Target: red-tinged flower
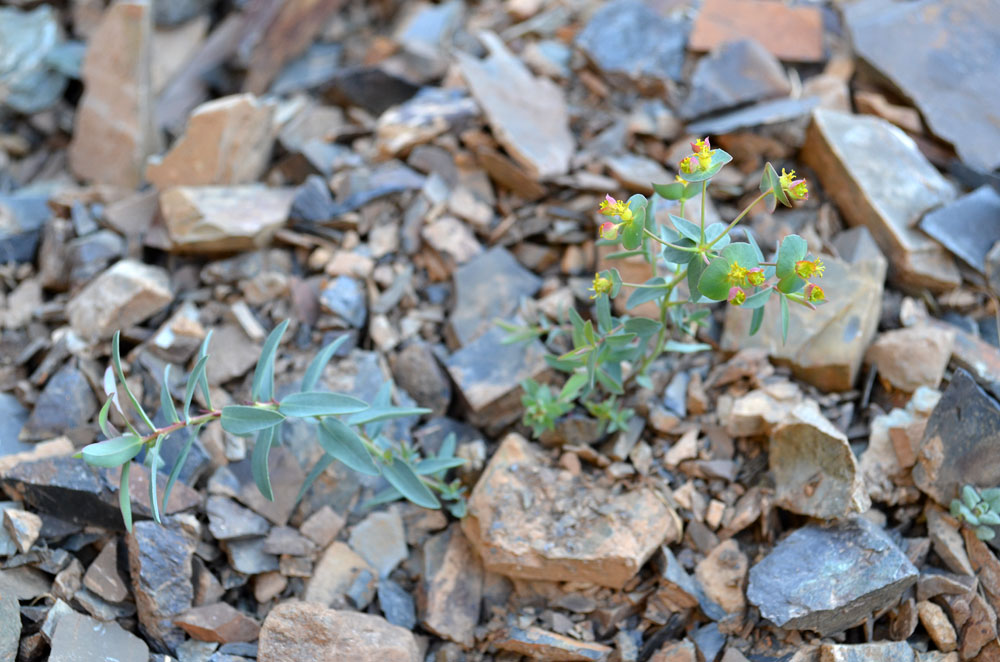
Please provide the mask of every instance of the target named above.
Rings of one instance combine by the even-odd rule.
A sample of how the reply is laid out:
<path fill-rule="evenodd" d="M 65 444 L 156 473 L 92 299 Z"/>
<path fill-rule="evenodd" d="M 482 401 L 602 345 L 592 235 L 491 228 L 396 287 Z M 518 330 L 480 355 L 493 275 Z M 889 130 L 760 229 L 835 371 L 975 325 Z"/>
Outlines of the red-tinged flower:
<path fill-rule="evenodd" d="M 747 281 L 754 286 L 761 286 L 766 280 L 763 268 L 758 267 L 749 270 L 747 274 Z"/>
<path fill-rule="evenodd" d="M 693 152 L 698 153 L 703 150 L 708 152 L 711 148 L 710 145 L 710 141 L 709 137 L 702 139 L 698 139 L 694 142 L 690 143 Z"/>
<path fill-rule="evenodd" d="M 617 200 L 609 195 L 606 195 L 605 200 L 600 203 L 599 209 L 602 214 L 608 216 L 619 216 L 621 220 L 626 222 L 631 221 L 633 217 L 633 213 L 625 201 Z"/>
<path fill-rule="evenodd" d="M 807 283 L 805 290 L 805 298 L 811 303 L 818 303 L 825 300 L 825 293 L 821 287 L 812 283 Z"/>
<path fill-rule="evenodd" d="M 805 179 L 792 181 L 788 190 L 788 194 L 792 199 L 801 200 L 808 199 L 808 187 Z"/>
<path fill-rule="evenodd" d="M 820 258 L 812 260 L 801 260 L 796 263 L 794 269 L 796 275 L 803 279 L 807 279 L 815 276 L 822 277 L 825 270 L 825 266 Z"/>
<path fill-rule="evenodd" d="M 615 240 L 618 236 L 618 225 L 610 221 L 606 221 L 600 227 L 600 235 L 602 239 L 609 240 Z"/>
<path fill-rule="evenodd" d="M 680 172 L 687 174 L 691 174 L 695 171 L 695 167 L 694 160 L 692 156 L 688 156 L 682 159 L 679 165 Z"/>
<path fill-rule="evenodd" d="M 739 287 L 735 286 L 730 288 L 728 295 L 728 302 L 737 306 L 742 305 L 746 300 L 746 293 Z"/>

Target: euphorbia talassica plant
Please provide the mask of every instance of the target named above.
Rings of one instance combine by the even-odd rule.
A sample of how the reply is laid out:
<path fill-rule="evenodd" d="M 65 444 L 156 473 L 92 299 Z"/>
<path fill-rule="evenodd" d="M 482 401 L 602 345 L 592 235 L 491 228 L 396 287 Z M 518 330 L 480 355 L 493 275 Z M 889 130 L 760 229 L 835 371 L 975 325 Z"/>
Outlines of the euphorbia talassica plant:
<path fill-rule="evenodd" d="M 824 262 L 810 254 L 806 241 L 798 235 L 787 235 L 779 245 L 774 262 L 768 262 L 748 229 L 743 228 L 747 241 L 733 241 L 731 233 L 752 208 L 763 200 L 773 212 L 778 202 L 788 206 L 809 196 L 806 181 L 795 177 L 795 171 L 778 174 L 770 163 L 765 164 L 758 195 L 732 222 L 706 224 L 707 183 L 733 158 L 703 138 L 691 144 L 693 152 L 680 161 L 675 182 L 652 186 L 659 198 L 680 203 L 680 215 L 669 214 L 670 226 L 657 224 L 655 209 L 657 199 L 638 194 L 624 201 L 607 196 L 598 209 L 608 219 L 599 225 L 600 244 L 620 245 L 623 249 L 608 256 L 609 260 L 641 256 L 650 267 L 650 279 L 640 283 L 624 282 L 616 268 L 596 273 L 591 289 L 594 306 L 592 318 L 587 320 L 570 308 L 566 325 L 522 327 L 504 323 L 510 342 L 541 336 L 550 341 L 568 330 L 574 347 L 560 356 L 546 356 L 550 366 L 569 375 L 559 394 L 529 379 L 524 385 L 525 422 L 537 437 L 579 402 L 610 431 L 624 428 L 631 413 L 614 405 L 630 379 L 649 388 L 652 384 L 647 372 L 652 362 L 665 352 L 691 352 L 709 349 L 708 345 L 676 339 L 678 331 L 693 337 L 692 326 L 709 314 L 706 303 L 726 301 L 733 306 L 753 310 L 749 334 L 759 331 L 768 301 L 777 298 L 783 338 L 787 338 L 790 304 L 814 308 L 826 299 L 822 288 L 812 280 L 823 276 Z M 618 296 L 623 285 L 634 289 L 625 306 L 627 310 L 651 301 L 660 309 L 656 319 L 612 315 L 611 299 Z M 686 203 L 700 194 L 700 224 L 683 218 Z"/>
<path fill-rule="evenodd" d="M 149 498 L 152 515 L 157 523 L 196 437 L 204 425 L 217 419 L 229 434 L 256 437 L 251 458 L 252 475 L 261 494 L 273 501 L 268 460 L 272 446 L 281 442 L 282 424 L 289 419 L 301 419 L 315 425 L 317 439 L 324 453 L 302 485 L 298 499 L 328 466 L 337 460 L 358 473 L 384 477 L 388 485 L 371 500 L 371 504 L 405 498 L 424 508 L 440 508 L 442 499 L 457 518 L 465 514 L 464 488 L 459 481 L 444 482 L 447 471 L 465 462 L 454 456 L 455 440 L 452 434 L 444 441 L 436 457 L 423 459 L 405 443 L 395 443 L 383 434 L 386 420 L 423 415 L 431 410 L 391 406 L 391 383 L 384 384 L 371 405 L 352 396 L 316 389 L 325 367 L 347 336 L 342 336 L 322 349 L 307 367 L 298 391 L 276 399 L 274 384 L 274 362 L 281 338 L 288 325 L 287 320 L 276 326 L 266 339 L 254 373 L 249 401 L 213 409 L 206 375 L 207 351 L 212 333 L 206 335 L 187 381 L 183 401 L 176 405 L 169 389 L 170 365 L 165 366 L 160 393 L 160 408 L 169 423 L 156 427 L 124 379 L 120 356 L 120 334 L 115 332 L 111 348 L 111 364 L 105 373 L 104 389 L 108 398 L 99 413 L 98 422 L 105 439 L 84 447 L 77 456 L 96 467 L 121 469 L 119 500 L 126 529 L 131 530 L 132 518 L 129 483 L 131 462 L 144 451 L 143 463 L 150 469 Z M 168 477 L 161 499 L 158 495 L 157 480 L 158 469 L 164 466 L 160 448 L 176 433 L 186 429 L 190 431 Z M 108 419 L 112 405 L 125 422 L 127 432 L 117 431 Z M 196 390 L 200 390 L 207 409 L 195 412 L 191 409 Z M 123 407 L 118 392 L 119 384 L 131 405 Z M 133 424 L 125 409 L 130 409 L 140 421 Z"/>

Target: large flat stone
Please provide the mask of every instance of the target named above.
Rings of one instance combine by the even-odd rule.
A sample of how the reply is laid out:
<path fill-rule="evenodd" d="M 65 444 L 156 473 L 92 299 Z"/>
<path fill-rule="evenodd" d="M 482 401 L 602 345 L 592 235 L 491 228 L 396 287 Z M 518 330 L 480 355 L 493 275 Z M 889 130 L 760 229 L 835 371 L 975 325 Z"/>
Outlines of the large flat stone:
<path fill-rule="evenodd" d="M 954 201 L 925 215 L 920 224 L 920 228 L 944 246 L 962 261 L 982 274 L 986 273 L 987 252 L 1000 240 L 1000 194 L 992 186 L 984 185 Z"/>
<path fill-rule="evenodd" d="M 905 96 L 913 100 L 932 131 L 953 144 L 962 160 L 977 169 L 990 171 L 1000 166 L 1000 107 L 996 102 L 995 91 L 1000 88 L 1000 70 L 994 65 L 1000 57 L 1000 41 L 996 37 L 1000 27 L 1000 2 L 996 0 L 954 0 L 944 3 L 934 0 L 911 2 L 892 2 L 885 0 L 870 0 L 844 6 L 844 14 L 855 51 L 899 88 Z"/>
<path fill-rule="evenodd" d="M 82 337 L 95 340 L 110 338 L 116 330 L 126 329 L 147 319 L 165 308 L 173 299 L 168 272 L 163 268 L 149 265 L 130 259 L 118 261 L 92 281 L 72 298 L 67 306 L 67 315 L 74 331 Z"/>
<path fill-rule="evenodd" d="M 907 588 L 916 582 L 919 572 L 883 530 L 861 516 L 825 527 L 810 525 L 797 530 L 778 543 L 770 553 L 750 569 L 747 599 L 759 608 L 762 616 L 782 628 L 815 630 L 822 636 L 835 633 L 855 625 L 873 612 L 894 603 Z"/>
<path fill-rule="evenodd" d="M 476 485 L 469 499 L 469 514 L 462 522 L 464 532 L 479 553 L 487 570 L 519 579 L 543 579 L 549 581 L 582 581 L 620 589 L 634 576 L 661 544 L 678 541 L 681 534 L 680 520 L 670 507 L 650 489 L 645 487 L 614 495 L 602 488 L 547 465 L 523 437 L 514 433 L 506 436 Z"/>
<path fill-rule="evenodd" d="M 706 0 L 702 5 L 692 30 L 689 47 L 696 51 L 708 51 L 726 42 L 747 38 L 755 39 L 779 59 L 792 61 L 813 62 L 822 61 L 824 57 L 823 40 L 823 19 L 819 8 L 803 6 L 791 7 L 784 3 L 771 0 Z"/>
<path fill-rule="evenodd" d="M 294 190 L 289 188 L 270 188 L 258 185 L 245 185 L 228 187 L 205 186 L 201 187 L 174 187 L 161 192 L 160 207 L 171 243 L 171 250 L 186 253 L 216 253 L 246 251 L 265 246 L 274 234 L 287 221 L 294 197 Z"/>
<path fill-rule="evenodd" d="M 692 76 L 691 91 L 680 108 L 681 116 L 688 119 L 744 104 L 787 95 L 790 91 L 790 84 L 779 61 L 757 42 L 751 39 L 725 42 L 699 61 Z"/>
<path fill-rule="evenodd" d="M 880 117 L 854 115 L 817 108 L 813 113 L 801 157 L 817 174 L 824 189 L 833 199 L 849 224 L 867 226 L 890 262 L 890 279 L 904 289 L 917 290 L 925 288 L 938 292 L 954 289 L 961 281 L 957 266 L 946 250 L 914 227 L 925 213 L 956 198 L 955 189 L 925 158 L 906 134 Z"/>
<path fill-rule="evenodd" d="M 146 643 L 114 622 L 102 622 L 76 612 L 70 611 L 60 616 L 52 633 L 50 662 L 81 662 L 100 658 L 122 662 L 147 662 L 150 658 L 149 648 Z"/>
<path fill-rule="evenodd" d="M 484 33 L 481 38 L 491 55 L 483 61 L 457 51 L 460 69 L 474 97 L 482 108 L 496 139 L 518 163 L 537 179 L 565 174 L 575 151 L 575 142 L 569 127 L 569 116 L 562 90 L 548 79 L 534 76 L 522 62 L 493 33 Z"/>

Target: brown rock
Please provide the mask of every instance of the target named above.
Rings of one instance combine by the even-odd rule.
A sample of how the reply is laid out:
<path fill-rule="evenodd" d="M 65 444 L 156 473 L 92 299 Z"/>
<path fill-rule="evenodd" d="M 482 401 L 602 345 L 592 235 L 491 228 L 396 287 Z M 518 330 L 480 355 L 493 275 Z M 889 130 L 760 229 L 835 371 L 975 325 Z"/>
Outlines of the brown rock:
<path fill-rule="evenodd" d="M 917 608 L 920 621 L 939 650 L 943 652 L 949 652 L 957 649 L 957 635 L 953 626 L 942 608 L 935 603 L 926 600 L 918 603 Z"/>
<path fill-rule="evenodd" d="M 68 152 L 69 165 L 74 174 L 82 179 L 134 190 L 140 185 L 146 157 L 159 150 L 159 137 L 154 128 L 151 64 L 152 8 L 148 0 L 116 1 L 105 11 L 95 32 L 89 40 L 82 70 L 84 93 L 76 112 L 73 136 Z"/>
<path fill-rule="evenodd" d="M 966 551 L 959 529 L 959 523 L 942 509 L 934 506 L 929 506 L 926 511 L 928 535 L 931 539 L 934 550 L 944 563 L 951 571 L 959 574 L 972 576 L 975 574 Z"/>
<path fill-rule="evenodd" d="M 889 121 L 898 127 L 912 134 L 920 134 L 923 130 L 923 125 L 919 113 L 915 108 L 896 105 L 889 102 L 884 95 L 875 92 L 864 90 L 859 90 L 854 93 L 854 101 L 859 113 L 875 115 Z"/>
<path fill-rule="evenodd" d="M 535 627 L 524 629 L 512 627 L 504 631 L 493 643 L 499 648 L 517 653 L 536 660 L 543 660 L 547 662 L 586 662 L 606 660 L 613 649 L 600 644 L 584 642 Z"/>
<path fill-rule="evenodd" d="M 330 544 L 345 524 L 345 519 L 328 506 L 324 505 L 304 521 L 300 528 L 300 532 L 319 546 L 323 548 Z"/>
<path fill-rule="evenodd" d="M 898 606 L 891 610 L 890 615 L 890 621 L 889 634 L 891 639 L 895 641 L 905 641 L 912 635 L 918 624 L 918 613 L 915 601 L 913 597 L 907 597 L 902 600 Z"/>
<path fill-rule="evenodd" d="M 924 325 L 893 330 L 881 334 L 867 351 L 866 360 L 875 365 L 882 383 L 889 388 L 913 393 L 919 386 L 938 387 L 950 360 L 955 333 L 950 330 Z"/>
<path fill-rule="evenodd" d="M 794 383 L 785 381 L 769 384 L 762 388 L 751 391 L 733 401 L 732 406 L 725 419 L 726 431 L 730 436 L 739 437 L 768 434 L 802 402 L 803 396 L 800 389 Z"/>
<path fill-rule="evenodd" d="M 433 633 L 471 648 L 475 642 L 474 630 L 479 621 L 483 587 L 483 571 L 481 561 L 464 536 L 458 524 L 454 524 L 445 532 L 428 539 L 424 546 L 424 570 L 420 596 L 421 620 L 424 627 Z"/>
<path fill-rule="evenodd" d="M 284 225 L 288 217 L 294 195 L 293 189 L 269 188 L 257 185 L 227 187 L 175 187 L 163 191 L 160 196 L 160 207 L 173 251 L 191 253 L 240 252 L 262 247 L 268 243 L 275 232 Z"/>
<path fill-rule="evenodd" d="M 969 601 L 969 615 L 961 629 L 959 640 L 959 654 L 962 659 L 969 659 L 976 656 L 988 643 L 997 640 L 997 632 L 996 628 L 997 620 L 996 614 L 991 606 L 980 595 L 974 594 Z"/>
<path fill-rule="evenodd" d="M 852 512 L 864 512 L 871 504 L 855 458 L 847 438 L 838 430 L 814 407 L 804 403 L 794 409 L 785 420 L 774 429 L 771 436 L 769 459 L 771 471 L 776 483 L 775 501 L 779 505 L 794 512 L 819 518 L 841 518 Z"/>
<path fill-rule="evenodd" d="M 153 41 L 151 67 L 151 76 L 153 93 L 158 96 L 176 75 L 185 70 L 205 40 L 212 19 L 206 13 L 193 18 L 178 26 L 170 28 L 155 28 L 153 35 Z"/>
<path fill-rule="evenodd" d="M 217 99 L 199 106 L 191 116 L 185 132 L 164 156 L 150 158 L 146 171 L 147 179 L 158 189 L 162 191 L 174 186 L 230 186 L 254 182 L 262 175 L 269 161 L 274 135 L 272 124 L 274 109 L 273 103 L 261 102 L 248 93 Z"/>
<path fill-rule="evenodd" d="M 174 299 L 167 270 L 129 259 L 118 261 L 76 294 L 67 305 L 67 316 L 74 331 L 82 337 L 94 340 L 111 338 L 115 330 L 126 329 L 147 319 L 166 307 Z"/>
<path fill-rule="evenodd" d="M 479 552 L 487 570 L 518 578 L 558 581 L 583 581 L 616 588 L 624 586 L 661 544 L 680 540 L 682 524 L 675 512 L 651 489 L 645 487 L 614 495 L 602 488 L 585 483 L 585 479 L 554 469 L 543 462 L 531 445 L 520 435 L 508 434 L 480 478 L 469 499 L 469 515 L 462 521 L 463 531 Z"/>
<path fill-rule="evenodd" d="M 708 598 L 717 603 L 728 613 L 740 613 L 746 606 L 744 586 L 748 569 L 748 558 L 740 549 L 735 539 L 729 539 L 716 546 L 696 567 L 696 576 Z"/>
<path fill-rule="evenodd" d="M 42 520 L 37 514 L 23 510 L 7 509 L 3 511 L 3 525 L 14 541 L 18 549 L 22 554 L 27 553 L 38 538 L 42 527 Z"/>
<path fill-rule="evenodd" d="M 779 59 L 803 62 L 819 62 L 824 59 L 822 15 L 818 7 L 789 7 L 783 3 L 770 0 L 705 0 L 695 22 L 690 36 L 689 49 L 696 51 L 709 51 L 726 42 L 749 38 L 756 40 Z"/>
<path fill-rule="evenodd" d="M 954 188 L 922 155 L 913 141 L 901 131 L 882 119 L 819 109 L 813 113 L 801 157 L 818 175 L 824 190 L 828 191 L 849 224 L 866 226 L 890 262 L 890 278 L 904 289 L 918 290 L 925 287 L 937 293 L 953 289 L 961 282 L 959 271 L 952 258 L 943 247 L 919 231 L 914 225 L 924 213 L 957 197 Z"/>
<path fill-rule="evenodd" d="M 261 628 L 256 621 L 226 603 L 220 602 L 213 604 L 191 608 L 174 619 L 174 623 L 196 640 L 222 643 L 255 641 Z"/>
<path fill-rule="evenodd" d="M 83 578 L 83 585 L 108 602 L 116 603 L 124 601 L 128 596 L 128 588 L 118 568 L 118 541 L 112 538 L 104 547 L 88 568 Z"/>
<path fill-rule="evenodd" d="M 316 564 L 311 577 L 307 583 L 303 595 L 304 600 L 327 606 L 341 607 L 346 606 L 345 595 L 362 573 L 369 573 L 373 578 L 377 576 L 376 571 L 360 556 L 345 543 L 337 541 L 331 544 L 325 551 Z"/>
<path fill-rule="evenodd" d="M 318 605 L 299 602 L 288 602 L 276 606 L 268 615 L 261 629 L 258 654 L 258 662 L 287 662 L 293 660 L 349 660 L 353 662 L 422 662 L 419 650 L 413 635 L 405 629 L 390 624 L 380 617 L 355 612 L 331 610 Z"/>
<path fill-rule="evenodd" d="M 968 557 L 988 601 L 996 611 L 1000 607 L 1000 561 L 985 543 L 977 538 L 974 531 L 964 526 L 962 532 Z"/>
<path fill-rule="evenodd" d="M 258 603 L 264 604 L 275 598 L 283 592 L 288 584 L 288 580 L 286 576 L 277 571 L 270 571 L 253 576 L 253 588 L 254 596 Z"/>
<path fill-rule="evenodd" d="M 697 651 L 694 644 L 690 641 L 684 640 L 685 641 L 669 642 L 665 644 L 650 658 L 649 662 L 697 662 Z"/>

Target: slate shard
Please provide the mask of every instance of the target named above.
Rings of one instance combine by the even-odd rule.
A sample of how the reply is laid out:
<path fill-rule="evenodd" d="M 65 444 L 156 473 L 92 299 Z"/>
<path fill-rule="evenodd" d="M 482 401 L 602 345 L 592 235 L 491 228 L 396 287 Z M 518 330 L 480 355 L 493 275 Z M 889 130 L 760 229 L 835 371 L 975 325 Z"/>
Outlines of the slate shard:
<path fill-rule="evenodd" d="M 1000 240 L 1000 194 L 992 186 L 984 185 L 974 191 L 944 206 L 930 212 L 920 222 L 921 229 L 948 249 L 951 253 L 982 274 L 986 273 L 987 255 L 991 247 Z"/>
<path fill-rule="evenodd" d="M 759 608 L 762 616 L 782 628 L 814 630 L 823 637 L 856 625 L 872 612 L 892 604 L 910 586 L 917 581 L 918 571 L 884 531 L 866 519 L 858 517 L 825 527 L 810 525 L 795 531 L 776 545 L 770 553 L 750 570 L 747 599 Z"/>
<path fill-rule="evenodd" d="M 687 119 L 730 108 L 743 104 L 786 95 L 790 92 L 790 85 L 779 61 L 757 42 L 749 39 L 727 42 L 699 61 L 692 78 L 692 91 L 680 108 L 680 115 Z"/>

